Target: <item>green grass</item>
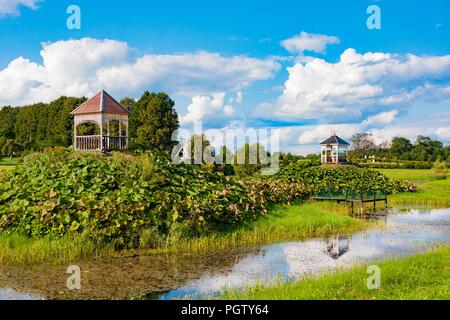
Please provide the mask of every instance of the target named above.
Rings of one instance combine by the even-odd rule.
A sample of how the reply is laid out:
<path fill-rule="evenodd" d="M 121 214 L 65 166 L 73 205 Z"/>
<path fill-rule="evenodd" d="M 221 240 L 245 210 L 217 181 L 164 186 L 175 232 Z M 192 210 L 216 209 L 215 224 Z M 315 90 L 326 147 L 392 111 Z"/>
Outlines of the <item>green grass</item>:
<path fill-rule="evenodd" d="M 252 223 L 244 224 L 236 230 L 217 232 L 208 236 L 178 240 L 170 239 L 170 241 L 161 243 L 154 249 L 139 250 L 140 253 L 173 252 L 207 252 L 213 250 L 218 251 L 241 247 L 294 239 L 299 240 L 314 236 L 326 236 L 334 234 L 347 234 L 367 228 L 372 225 L 368 222 L 352 218 L 345 215 L 345 207 L 326 203 L 308 203 L 308 204 L 288 206 L 276 206 L 265 216 Z M 96 244 L 86 238 L 81 237 L 75 238 L 67 237 L 59 240 L 41 239 L 31 239 L 16 235 L 11 236 L 3 235 L 0 239 L 0 265 L 29 265 L 41 263 L 46 261 L 59 262 L 73 261 L 98 255 L 114 255 L 113 244 L 106 245 Z"/>
<path fill-rule="evenodd" d="M 44 239 L 33 239 L 20 235 L 15 234 L 13 235 L 0 235 L 0 265 L 29 265 L 47 262 L 56 263 L 80 260 L 84 258 L 105 255 L 109 255 L 114 253 L 113 244 L 99 244 L 80 236 L 73 238 L 66 237 L 56 240 Z"/>
<path fill-rule="evenodd" d="M 379 171 L 389 177 L 399 179 L 412 181 L 420 183 L 436 180 L 433 169 L 376 169 Z"/>
<path fill-rule="evenodd" d="M 0 158 L 0 171 L 5 170 L 11 170 L 17 165 L 18 161 L 18 159 L 16 158 L 10 158 L 12 159 L 6 158 Z"/>
<path fill-rule="evenodd" d="M 270 287 L 256 286 L 241 291 L 231 290 L 225 292 L 221 299 L 246 300 L 331 300 L 363 299 L 365 300 L 378 299 L 450 299 L 450 246 L 435 249 L 427 253 L 396 260 L 392 260 L 376 263 L 381 268 L 381 288 L 377 290 L 369 290 L 366 285 L 367 273 L 367 266 L 359 266 L 347 271 L 339 271 L 316 278 L 309 278 L 293 283 L 281 283 Z"/>
<path fill-rule="evenodd" d="M 213 250 L 226 250 L 239 247 L 257 245 L 295 239 L 300 240 L 312 237 L 323 237 L 335 234 L 348 234 L 365 229 L 374 224 L 353 218 L 346 215 L 346 207 L 330 203 L 307 203 L 300 205 L 285 206 L 279 205 L 275 206 L 270 210 L 268 214 L 251 223 L 247 223 L 235 230 L 226 232 L 217 232 L 211 235 L 191 239 L 177 240 L 167 244 L 163 244 L 155 251 L 188 251 L 193 252 Z"/>
<path fill-rule="evenodd" d="M 433 170 L 394 169 L 380 169 L 379 171 L 388 176 L 394 178 L 412 181 L 417 183 L 419 186 L 419 191 L 416 193 L 404 193 L 393 195 L 389 197 L 389 203 L 396 205 L 426 205 L 433 206 L 450 207 L 450 178 L 443 180 L 437 180 L 434 176 Z"/>

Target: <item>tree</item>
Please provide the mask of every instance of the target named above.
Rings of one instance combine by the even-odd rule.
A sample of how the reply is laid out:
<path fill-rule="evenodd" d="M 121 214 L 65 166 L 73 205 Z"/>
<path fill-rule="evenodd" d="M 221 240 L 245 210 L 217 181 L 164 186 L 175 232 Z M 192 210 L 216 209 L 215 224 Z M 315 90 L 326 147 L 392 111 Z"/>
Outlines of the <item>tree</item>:
<path fill-rule="evenodd" d="M 251 145 L 247 143 L 237 151 L 234 156 L 234 170 L 237 175 L 242 177 L 255 175 L 257 173 L 264 167 L 270 164 L 270 157 L 264 147 L 258 143 Z"/>
<path fill-rule="evenodd" d="M 235 172 L 233 166 L 232 167 L 233 161 L 233 154 L 226 146 L 222 146 L 219 150 L 219 153 L 215 156 L 216 162 L 216 171 L 218 171 L 222 172 L 227 176 L 231 176 L 235 174 Z"/>
<path fill-rule="evenodd" d="M 178 116 L 174 108 L 174 102 L 166 93 L 149 93 L 147 90 L 143 95 L 132 107 L 132 111 L 130 117 L 130 136 L 137 144 L 141 149 L 158 149 L 170 152 L 172 148 L 177 142 L 172 140 L 172 135 L 179 127 Z"/>
<path fill-rule="evenodd" d="M 188 146 L 190 154 L 189 153 L 191 164 L 213 164 L 215 155 L 214 150 L 211 145 L 205 134 L 201 133 L 203 134 L 197 135 L 193 135 L 189 141 Z"/>
<path fill-rule="evenodd" d="M 411 151 L 413 147 L 413 146 L 410 140 L 406 138 L 402 137 L 393 137 L 390 149 L 390 154 L 394 157 L 398 159 L 407 160 L 408 155 Z"/>
<path fill-rule="evenodd" d="M 351 139 L 352 144 L 353 152 L 351 156 L 357 158 L 359 158 L 370 155 L 372 152 L 376 150 L 376 145 L 373 140 L 372 135 L 368 133 L 359 133 L 354 135 L 353 135 Z"/>
<path fill-rule="evenodd" d="M 120 99 L 120 104 L 127 109 L 127 110 L 131 112 L 133 107 L 136 102 L 133 98 L 127 97 L 126 97 L 121 100 Z"/>

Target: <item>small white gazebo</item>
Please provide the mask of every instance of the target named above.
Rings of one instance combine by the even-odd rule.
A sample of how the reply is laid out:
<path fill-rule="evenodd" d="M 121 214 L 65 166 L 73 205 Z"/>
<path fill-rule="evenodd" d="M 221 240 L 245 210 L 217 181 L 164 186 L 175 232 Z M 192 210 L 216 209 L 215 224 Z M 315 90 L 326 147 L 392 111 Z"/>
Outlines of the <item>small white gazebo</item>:
<path fill-rule="evenodd" d="M 122 150 L 128 148 L 129 128 L 128 123 L 129 111 L 125 108 L 106 92 L 103 90 L 71 112 L 74 117 L 74 150 L 99 151 Z M 78 135 L 78 127 L 86 123 L 91 123 L 97 125 L 97 132 L 92 135 Z M 117 125 L 114 127 L 115 135 L 111 135 L 112 125 Z"/>
<path fill-rule="evenodd" d="M 321 164 L 344 164 L 348 163 L 348 148 L 350 144 L 335 134 L 332 135 L 332 136 L 321 143 Z"/>

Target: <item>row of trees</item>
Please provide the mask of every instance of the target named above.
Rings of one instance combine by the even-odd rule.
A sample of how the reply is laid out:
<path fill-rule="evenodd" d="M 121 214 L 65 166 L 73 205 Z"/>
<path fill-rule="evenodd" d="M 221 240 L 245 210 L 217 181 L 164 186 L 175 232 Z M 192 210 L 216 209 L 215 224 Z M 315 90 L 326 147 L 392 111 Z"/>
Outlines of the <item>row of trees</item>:
<path fill-rule="evenodd" d="M 73 118 L 69 113 L 84 102 L 86 98 L 61 97 L 51 103 L 41 103 L 19 107 L 4 107 L 0 109 L 0 157 L 17 155 L 27 151 L 41 150 L 46 147 L 57 146 L 67 147 L 72 145 L 73 137 Z M 171 133 L 179 128 L 178 116 L 174 108 L 174 103 L 167 94 L 145 92 L 140 99 L 136 101 L 130 98 L 121 99 L 121 103 L 131 111 L 130 122 L 130 135 L 132 148 L 141 149 L 149 149 L 154 148 L 170 151 L 174 142 L 171 141 Z"/>
<path fill-rule="evenodd" d="M 351 159 L 361 159 L 375 156 L 375 159 L 387 161 L 395 160 L 418 161 L 434 162 L 440 160 L 450 161 L 450 146 L 444 146 L 442 142 L 428 137 L 419 135 L 414 142 L 404 137 L 394 137 L 391 142 L 387 143 L 387 142 L 377 145 L 374 141 L 372 136 L 368 133 L 360 133 L 353 136 L 351 140 L 352 144 L 352 149 L 350 152 Z"/>

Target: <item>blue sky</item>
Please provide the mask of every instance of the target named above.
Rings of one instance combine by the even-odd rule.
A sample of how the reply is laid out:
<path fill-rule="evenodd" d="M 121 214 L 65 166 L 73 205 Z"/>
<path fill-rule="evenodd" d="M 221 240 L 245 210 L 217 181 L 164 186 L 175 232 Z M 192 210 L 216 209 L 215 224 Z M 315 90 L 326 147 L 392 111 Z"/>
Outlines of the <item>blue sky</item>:
<path fill-rule="evenodd" d="M 282 127 L 283 149 L 299 153 L 313 152 L 317 142 L 334 130 L 347 139 L 356 131 L 370 131 L 379 143 L 397 134 L 413 138 L 416 134 L 427 134 L 450 143 L 450 57 L 450 4 L 447 0 L 417 1 L 355 0 L 337 1 L 141 1 L 0 0 L 0 105 L 13 105 L 50 100 L 60 95 L 89 95 L 100 89 L 105 89 L 119 99 L 126 95 L 136 97 L 145 90 L 166 90 L 174 99 L 184 127 L 189 127 L 193 120 L 202 120 L 205 127 Z M 81 30 L 69 30 L 66 26 L 66 7 L 74 4 L 81 8 Z M 369 30 L 366 25 L 368 6 L 374 4 L 381 8 L 381 30 Z M 291 46 L 281 43 L 291 38 Z"/>

